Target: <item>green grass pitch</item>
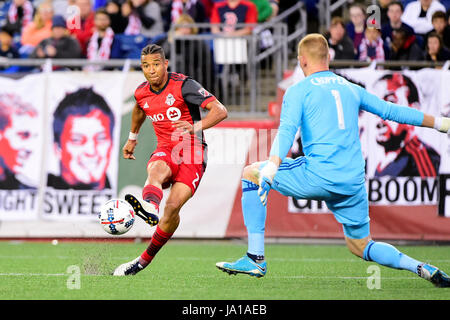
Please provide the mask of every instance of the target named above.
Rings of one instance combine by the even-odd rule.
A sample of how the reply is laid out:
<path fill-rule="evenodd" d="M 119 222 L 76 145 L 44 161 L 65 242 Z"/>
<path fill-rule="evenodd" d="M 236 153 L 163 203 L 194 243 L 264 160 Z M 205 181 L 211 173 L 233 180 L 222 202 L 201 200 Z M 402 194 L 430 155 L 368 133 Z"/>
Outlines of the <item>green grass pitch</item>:
<path fill-rule="evenodd" d="M 368 278 L 375 275 L 370 267 L 376 264 L 363 261 L 350 253 L 344 245 L 276 244 L 266 244 L 266 253 L 268 272 L 264 278 L 259 279 L 241 275 L 231 276 L 215 268 L 216 261 L 230 261 L 239 258 L 246 250 L 246 244 L 234 241 L 182 241 L 173 239 L 162 249 L 149 267 L 134 277 L 113 277 L 109 275 L 114 267 L 139 255 L 146 247 L 146 243 L 129 243 L 104 241 L 94 242 L 63 242 L 53 246 L 50 242 L 22 242 L 0 241 L 0 299 L 5 300 L 23 299 L 28 300 L 45 300 L 49 299 L 66 300 L 92 299 L 97 300 L 124 299 L 174 300 L 266 300 L 319 299 L 336 300 L 343 299 L 436 300 L 450 300 L 450 289 L 435 288 L 432 284 L 407 271 L 401 271 L 379 267 L 379 283 Z M 413 257 L 436 265 L 448 273 L 450 269 L 450 246 L 398 246 L 400 250 Z M 368 283 L 379 287 L 370 289 Z"/>

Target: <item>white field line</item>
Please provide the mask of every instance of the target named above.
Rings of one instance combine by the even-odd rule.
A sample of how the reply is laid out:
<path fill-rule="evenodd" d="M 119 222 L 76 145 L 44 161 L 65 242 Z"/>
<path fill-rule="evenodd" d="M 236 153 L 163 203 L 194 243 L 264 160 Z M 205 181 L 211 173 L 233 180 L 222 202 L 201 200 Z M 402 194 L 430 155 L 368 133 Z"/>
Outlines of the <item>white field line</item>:
<path fill-rule="evenodd" d="M 366 280 L 368 277 L 362 277 L 336 276 L 282 276 L 270 275 L 265 277 L 268 279 L 319 279 L 328 279 L 351 280 Z M 0 277 L 67 277 L 71 274 L 61 273 L 0 273 Z M 381 280 L 416 280 L 421 278 L 417 276 L 413 276 L 409 277 L 381 277 Z M 217 275 L 190 275 L 189 278 L 217 278 Z M 105 274 L 80 274 L 83 276 L 108 276 Z"/>
<path fill-rule="evenodd" d="M 273 262 L 306 262 L 311 263 L 315 262 L 318 263 L 339 262 L 354 263 L 358 263 L 362 262 L 362 259 L 352 258 L 347 259 L 337 258 L 270 258 L 270 256 L 267 260 L 268 263 Z M 53 256 L 43 255 L 21 255 L 23 256 L 15 255 L 0 255 L 0 259 L 21 259 L 25 260 L 29 259 L 33 260 L 40 259 L 58 259 L 62 260 L 69 259 L 74 259 L 74 256 L 51 255 Z M 218 260 L 207 257 L 176 257 L 175 260 L 196 261 L 213 261 Z M 120 256 L 116 257 L 112 256 L 106 259 L 126 261 L 136 258 L 134 257 L 129 257 Z M 430 259 L 425 262 L 432 263 L 450 263 L 450 259 Z M 226 257 L 220 261 L 234 261 L 237 257 Z M 88 255 L 84 258 L 94 258 L 94 255 Z M 105 256 L 101 256 L 101 260 L 106 260 Z"/>

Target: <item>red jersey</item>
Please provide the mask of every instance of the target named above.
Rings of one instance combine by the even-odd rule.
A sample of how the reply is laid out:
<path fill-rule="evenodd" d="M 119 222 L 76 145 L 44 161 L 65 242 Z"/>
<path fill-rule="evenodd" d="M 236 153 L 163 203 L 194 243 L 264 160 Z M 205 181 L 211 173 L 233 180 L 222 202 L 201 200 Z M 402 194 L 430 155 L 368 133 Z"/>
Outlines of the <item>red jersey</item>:
<path fill-rule="evenodd" d="M 231 31 L 235 30 L 235 25 L 238 23 L 257 24 L 258 12 L 256 5 L 252 1 L 242 0 L 234 7 L 230 7 L 227 1 L 216 2 L 213 9 L 212 8 L 210 23 L 225 23 L 227 26 L 224 27 L 225 31 Z"/>
<path fill-rule="evenodd" d="M 182 74 L 170 72 L 168 77 L 168 81 L 161 90 L 157 92 L 152 89 L 148 81 L 141 84 L 135 91 L 135 98 L 138 105 L 152 122 L 157 139 L 157 148 L 172 148 L 181 141 L 186 141 L 191 144 L 196 143 L 200 143 L 206 147 L 202 131 L 197 135 L 179 136 L 172 134 L 176 129 L 171 125 L 176 120 L 187 121 L 192 125 L 196 122 L 201 120 L 200 107 L 205 108 L 208 103 L 216 99 L 214 96 L 207 91 L 196 81 Z"/>

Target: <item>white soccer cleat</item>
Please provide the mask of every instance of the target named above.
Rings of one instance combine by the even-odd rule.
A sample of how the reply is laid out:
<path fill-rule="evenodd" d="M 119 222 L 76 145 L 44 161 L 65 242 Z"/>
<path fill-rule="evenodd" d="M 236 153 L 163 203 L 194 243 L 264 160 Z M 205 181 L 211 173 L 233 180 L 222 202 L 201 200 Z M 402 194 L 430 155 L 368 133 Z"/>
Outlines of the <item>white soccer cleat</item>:
<path fill-rule="evenodd" d="M 134 275 L 140 271 L 144 269 L 139 263 L 139 257 L 137 257 L 137 258 L 129 262 L 119 265 L 114 271 L 112 275 L 115 276 L 123 276 Z"/>

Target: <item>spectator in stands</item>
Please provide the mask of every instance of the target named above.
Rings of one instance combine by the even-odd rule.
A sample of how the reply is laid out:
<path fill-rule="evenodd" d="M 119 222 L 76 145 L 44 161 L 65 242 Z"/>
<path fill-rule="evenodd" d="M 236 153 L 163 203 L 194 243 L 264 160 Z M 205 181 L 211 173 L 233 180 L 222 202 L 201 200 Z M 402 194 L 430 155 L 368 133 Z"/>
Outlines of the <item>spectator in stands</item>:
<path fill-rule="evenodd" d="M 450 51 L 446 48 L 444 47 L 442 38 L 438 33 L 434 32 L 432 32 L 432 33 L 428 35 L 427 42 L 427 48 L 426 46 L 427 51 L 426 55 L 425 60 L 430 61 L 438 62 L 443 61 L 450 60 Z"/>
<path fill-rule="evenodd" d="M 94 27 L 94 12 L 92 8 L 91 0 L 76 0 L 75 4 L 79 9 L 79 17 L 75 17 L 74 19 L 69 19 L 67 24 L 71 35 L 75 37 L 78 41 L 80 45 L 82 51 L 82 55 L 86 57 L 87 44 L 93 33 Z"/>
<path fill-rule="evenodd" d="M 108 60 L 111 58 L 116 58 L 112 52 L 112 50 L 114 43 L 114 39 L 115 35 L 114 32 L 110 26 L 110 19 L 108 13 L 103 9 L 98 9 L 95 14 L 95 20 L 94 18 L 95 27 L 94 32 L 88 44 L 87 51 L 87 60 Z M 86 68 L 86 70 L 95 71 L 103 69 L 101 66 L 91 65 Z"/>
<path fill-rule="evenodd" d="M 386 45 L 390 46 L 393 36 L 393 30 L 401 28 L 408 32 L 408 36 L 414 36 L 414 30 L 410 26 L 403 22 L 401 18 L 404 11 L 404 7 L 400 1 L 394 1 L 389 4 L 387 14 L 389 21 L 388 23 L 383 24 L 381 29 L 382 37 Z"/>
<path fill-rule="evenodd" d="M 387 14 L 389 6 L 393 1 L 394 0 L 378 0 L 378 6 L 380 9 L 381 21 L 381 25 L 383 25 L 389 22 L 389 19 Z"/>
<path fill-rule="evenodd" d="M 359 46 L 364 36 L 364 32 L 366 25 L 366 8 L 359 4 L 354 4 L 349 8 L 350 19 L 351 21 L 347 24 L 346 31 L 347 29 L 347 34 L 353 42 L 354 47 L 358 55 Z"/>
<path fill-rule="evenodd" d="M 262 23 L 269 20 L 272 16 L 272 8 L 271 4 L 269 0 L 251 0 L 251 2 L 252 2 L 256 5 L 258 13 L 258 20 L 257 18 L 258 23 Z"/>
<path fill-rule="evenodd" d="M 60 15 L 67 18 L 67 17 L 71 12 L 67 9 L 71 6 L 75 6 L 75 0 L 52 0 L 53 11 L 54 15 Z"/>
<path fill-rule="evenodd" d="M 183 24 L 194 24 L 194 19 L 187 14 L 181 14 L 179 18 L 174 22 L 175 26 L 175 29 L 173 33 L 169 34 L 168 40 L 165 44 L 166 49 L 164 51 L 172 57 L 177 56 L 175 70 L 196 79 L 208 90 L 212 90 L 214 82 L 214 67 L 211 49 L 205 41 L 201 40 L 183 40 L 181 36 L 197 34 L 199 29 L 191 26 L 183 26 Z M 169 44 L 173 43 L 173 41 L 176 41 L 176 52 L 171 52 Z M 178 37 L 174 40 L 174 35 Z"/>
<path fill-rule="evenodd" d="M 210 18 L 211 14 L 214 4 L 217 1 L 211 0 L 201 0 L 205 9 L 205 13 L 208 20 L 209 22 L 209 16 Z"/>
<path fill-rule="evenodd" d="M 391 43 L 391 47 L 388 56 L 388 60 L 397 60 L 418 61 L 422 61 L 424 58 L 424 52 L 415 41 L 413 37 L 408 37 L 408 32 L 402 27 L 394 30 L 393 34 L 393 38 Z"/>
<path fill-rule="evenodd" d="M 67 27 L 65 18 L 61 16 L 54 16 L 52 22 L 52 36 L 40 42 L 33 52 L 30 56 L 32 58 L 51 58 L 55 59 L 68 58 L 80 58 L 82 54 L 81 48 L 78 41 L 71 37 Z"/>
<path fill-rule="evenodd" d="M 445 11 L 445 7 L 437 0 L 417 0 L 409 3 L 405 8 L 405 10 L 402 16 L 402 21 L 411 26 L 416 34 L 423 37 L 427 33 L 433 29 L 432 20 L 432 16 L 434 12 L 439 11 Z"/>
<path fill-rule="evenodd" d="M 53 10 L 51 1 L 47 0 L 42 2 L 41 2 L 36 11 L 33 21 L 28 24 L 23 30 L 21 38 L 21 52 L 27 54 L 31 53 L 34 48 L 43 40 L 51 36 L 52 28 L 52 24 Z"/>
<path fill-rule="evenodd" d="M 209 19 L 206 15 L 205 8 L 203 4 L 200 0 L 173 0 L 171 7 L 171 20 L 174 24 L 182 14 L 188 14 L 193 19 L 195 23 L 207 23 Z"/>
<path fill-rule="evenodd" d="M 271 18 L 272 18 L 278 15 L 279 9 L 279 0 L 270 0 L 270 4 L 272 8 L 272 14 Z"/>
<path fill-rule="evenodd" d="M 427 34 L 426 38 L 433 32 L 434 32 L 440 35 L 442 39 L 443 43 L 444 46 L 450 49 L 450 26 L 448 25 L 447 18 L 445 12 L 441 11 L 437 11 L 433 14 L 432 19 L 432 24 L 434 28 L 434 29 Z"/>
<path fill-rule="evenodd" d="M 106 0 L 93 0 L 93 10 L 96 11 L 101 8 L 104 8 L 106 5 L 108 1 Z"/>
<path fill-rule="evenodd" d="M 128 18 L 124 17 L 121 12 L 121 8 L 122 2 L 124 0 L 110 0 L 107 4 L 105 8 L 105 9 L 108 14 L 110 18 L 111 23 L 111 27 L 115 33 L 116 34 L 123 34 L 128 24 Z"/>
<path fill-rule="evenodd" d="M 318 12 L 317 5 L 320 0 L 304 0 L 306 12 L 307 12 L 307 19 L 308 31 L 313 28 L 313 32 L 317 32 L 318 28 Z M 300 17 L 300 12 L 294 12 L 285 19 L 285 23 L 287 24 L 288 34 L 292 34 L 296 30 Z M 279 13 L 280 14 L 287 10 L 288 10 L 299 2 L 299 0 L 281 0 L 283 1 L 278 1 Z M 314 27 L 310 28 L 311 24 Z"/>
<path fill-rule="evenodd" d="M 330 24 L 330 28 L 328 33 L 326 36 L 329 44 L 331 60 L 347 59 L 351 60 L 355 59 L 355 51 L 354 46 L 352 41 L 346 34 L 345 24 L 343 19 L 340 17 L 333 17 Z"/>
<path fill-rule="evenodd" d="M 3 57 L 11 59 L 14 58 L 19 58 L 19 54 L 13 44 L 13 37 L 14 27 L 10 25 L 6 25 L 0 29 L 0 57 Z M 1 66 L 0 70 L 4 70 Z"/>
<path fill-rule="evenodd" d="M 27 24 L 31 22 L 33 18 L 34 8 L 31 2 L 27 0 L 13 0 L 8 10 L 8 14 L 7 23 L 11 25 L 11 28 L 14 34 L 21 34 L 22 30 Z"/>
<path fill-rule="evenodd" d="M 163 23 L 159 4 L 153 0 L 127 0 L 122 5 L 121 10 L 123 16 L 128 18 L 128 23 L 124 33 L 128 35 L 136 35 L 140 34 L 151 38 L 160 35 L 164 33 Z"/>
<path fill-rule="evenodd" d="M 255 4 L 249 1 L 243 0 L 226 0 L 215 3 L 210 20 L 212 24 L 218 24 L 222 23 L 227 24 L 222 29 L 218 26 L 211 26 L 211 32 L 215 34 L 225 34 L 229 36 L 239 36 L 250 35 L 252 32 L 252 27 L 241 27 L 237 28 L 235 24 L 240 24 L 244 23 L 249 24 L 257 24 L 258 12 Z"/>
<path fill-rule="evenodd" d="M 158 4 L 160 5 L 160 9 L 163 22 L 163 28 L 166 33 L 169 31 L 172 23 L 171 15 L 172 5 L 172 1 L 174 0 L 157 0 Z M 198 0 L 202 2 L 205 8 L 205 15 L 208 19 L 210 15 L 210 6 L 212 6 L 212 0 Z"/>
<path fill-rule="evenodd" d="M 366 28 L 365 33 L 365 37 L 362 39 L 359 50 L 359 61 L 385 61 L 384 43 L 382 38 L 380 29 L 371 26 Z"/>

